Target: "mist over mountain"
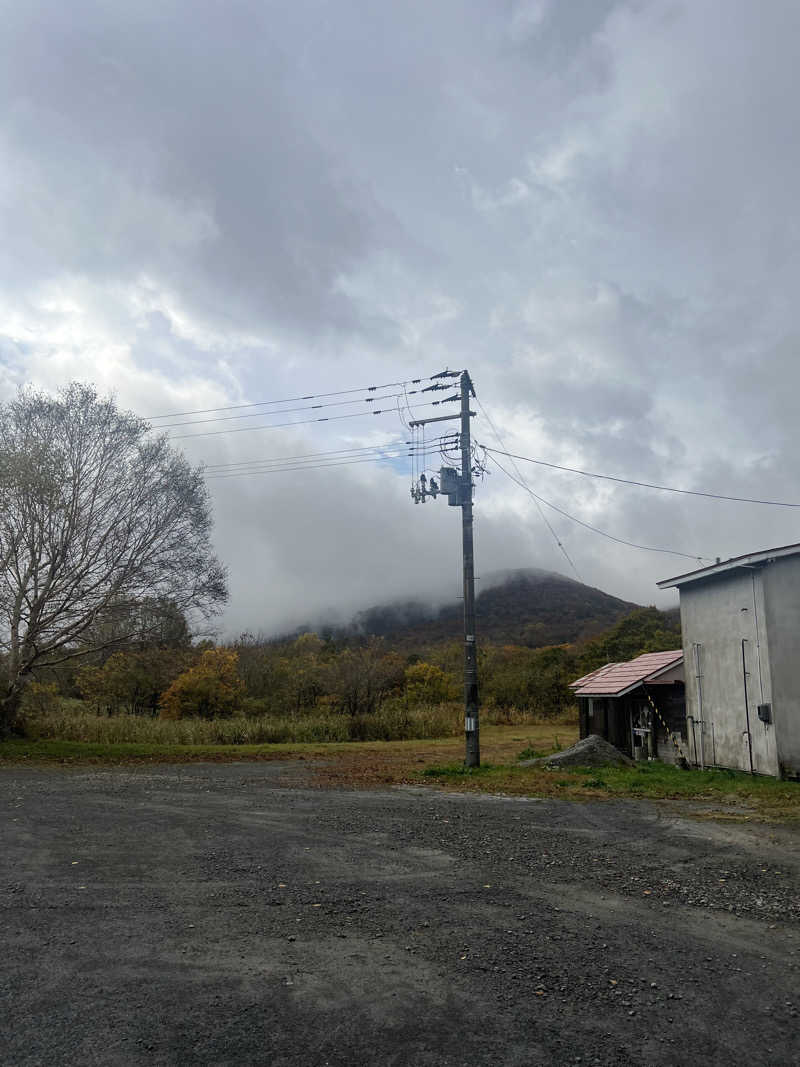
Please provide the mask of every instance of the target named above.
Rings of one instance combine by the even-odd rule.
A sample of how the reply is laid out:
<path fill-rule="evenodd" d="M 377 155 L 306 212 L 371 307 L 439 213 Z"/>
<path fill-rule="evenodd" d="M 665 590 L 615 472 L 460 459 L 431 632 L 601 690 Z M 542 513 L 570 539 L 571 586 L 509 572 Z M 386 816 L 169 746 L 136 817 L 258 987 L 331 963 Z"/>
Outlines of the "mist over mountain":
<path fill-rule="evenodd" d="M 581 641 L 600 633 L 639 606 L 554 572 L 532 568 L 496 572 L 484 577 L 476 598 L 477 634 L 479 641 L 535 647 Z M 442 605 L 427 603 L 418 597 L 371 607 L 359 612 L 346 625 L 326 623 L 301 627 L 296 631 L 311 630 L 340 639 L 356 637 L 377 636 L 385 638 L 394 646 L 411 647 L 461 638 L 463 606 L 460 600 Z"/>

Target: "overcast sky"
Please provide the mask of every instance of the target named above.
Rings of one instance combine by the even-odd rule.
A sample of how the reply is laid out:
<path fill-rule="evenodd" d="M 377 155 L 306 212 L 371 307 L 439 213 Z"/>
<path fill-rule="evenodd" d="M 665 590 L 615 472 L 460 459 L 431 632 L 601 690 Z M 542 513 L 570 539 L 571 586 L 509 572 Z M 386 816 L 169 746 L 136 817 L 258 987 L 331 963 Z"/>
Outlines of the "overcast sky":
<path fill-rule="evenodd" d="M 0 400 L 26 382 L 53 389 L 72 379 L 91 381 L 143 416 L 314 394 L 429 375 L 445 367 L 469 367 L 481 400 L 509 450 L 557 463 L 688 488 L 800 501 L 800 422 L 797 417 L 800 145 L 796 86 L 800 7 L 794 0 L 291 0 L 69 0 L 0 0 Z M 401 596 L 456 597 L 460 583 L 460 516 L 441 502 L 414 507 L 404 466 L 362 464 L 317 471 L 211 480 L 217 548 L 231 575 L 226 630 L 280 630 L 336 608 L 343 613 Z M 532 489 L 564 510 L 623 539 L 709 558 L 799 541 L 798 512 L 715 502 L 620 486 L 520 463 Z M 623 547 L 544 509 L 577 569 L 571 568 L 526 492 L 496 470 L 476 488 L 477 573 L 530 565 L 558 570 L 625 598 L 668 605 L 654 582 L 692 568 L 692 561 Z M 191 460 L 211 464 L 405 440 L 400 420 L 392 415 L 181 440 Z M 485 417 L 474 419 L 477 441 L 497 445 Z"/>

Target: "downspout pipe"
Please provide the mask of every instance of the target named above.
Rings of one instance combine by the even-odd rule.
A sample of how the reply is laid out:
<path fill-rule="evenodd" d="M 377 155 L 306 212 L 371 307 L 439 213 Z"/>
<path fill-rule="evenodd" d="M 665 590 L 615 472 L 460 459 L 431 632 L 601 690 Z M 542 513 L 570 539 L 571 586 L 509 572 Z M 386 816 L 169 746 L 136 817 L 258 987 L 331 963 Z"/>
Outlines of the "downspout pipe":
<path fill-rule="evenodd" d="M 748 642 L 746 638 L 741 638 L 742 672 L 744 696 L 746 721 L 746 730 L 748 742 L 749 766 L 750 774 L 754 775 L 752 744 L 752 738 L 750 728 L 748 691 L 745 646 Z"/>
<path fill-rule="evenodd" d="M 700 762 L 701 770 L 705 770 L 704 733 L 704 725 L 702 683 L 702 678 L 700 670 L 700 644 L 696 643 L 693 646 L 698 709 L 698 720 L 700 727 Z"/>

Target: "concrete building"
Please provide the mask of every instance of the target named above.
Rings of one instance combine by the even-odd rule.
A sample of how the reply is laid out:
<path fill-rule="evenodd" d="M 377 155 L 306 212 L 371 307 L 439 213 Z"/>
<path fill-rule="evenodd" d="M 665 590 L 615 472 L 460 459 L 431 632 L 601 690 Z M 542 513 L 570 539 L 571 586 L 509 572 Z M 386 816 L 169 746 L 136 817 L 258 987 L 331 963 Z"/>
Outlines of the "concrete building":
<path fill-rule="evenodd" d="M 800 777 L 800 545 L 795 544 L 741 556 L 657 583 L 661 589 L 679 589 L 686 688 L 687 730 L 691 759 L 696 765 L 719 766 L 783 777 Z"/>
<path fill-rule="evenodd" d="M 684 688 L 683 653 L 679 650 L 644 654 L 630 661 L 608 664 L 570 683 L 578 703 L 580 738 L 597 734 L 635 759 L 657 758 L 671 763 L 686 757 L 684 740 L 686 728 Z"/>

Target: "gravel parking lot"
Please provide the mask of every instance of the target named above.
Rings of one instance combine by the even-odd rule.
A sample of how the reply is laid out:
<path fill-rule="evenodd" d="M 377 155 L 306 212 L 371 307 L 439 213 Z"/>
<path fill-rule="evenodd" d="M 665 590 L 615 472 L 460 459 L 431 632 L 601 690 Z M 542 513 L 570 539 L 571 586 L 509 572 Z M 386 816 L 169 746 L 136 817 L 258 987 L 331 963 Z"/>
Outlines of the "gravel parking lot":
<path fill-rule="evenodd" d="M 5 768 L 0 773 L 4 817 L 1 846 L 2 929 L 0 1062 L 11 1065 L 89 1064 L 276 1065 L 797 1064 L 800 1060 L 799 833 L 790 827 L 712 823 L 682 817 L 643 802 L 584 804 L 457 795 L 405 788 L 377 793 L 313 789 L 301 764 L 259 763 L 106 768 Z"/>

